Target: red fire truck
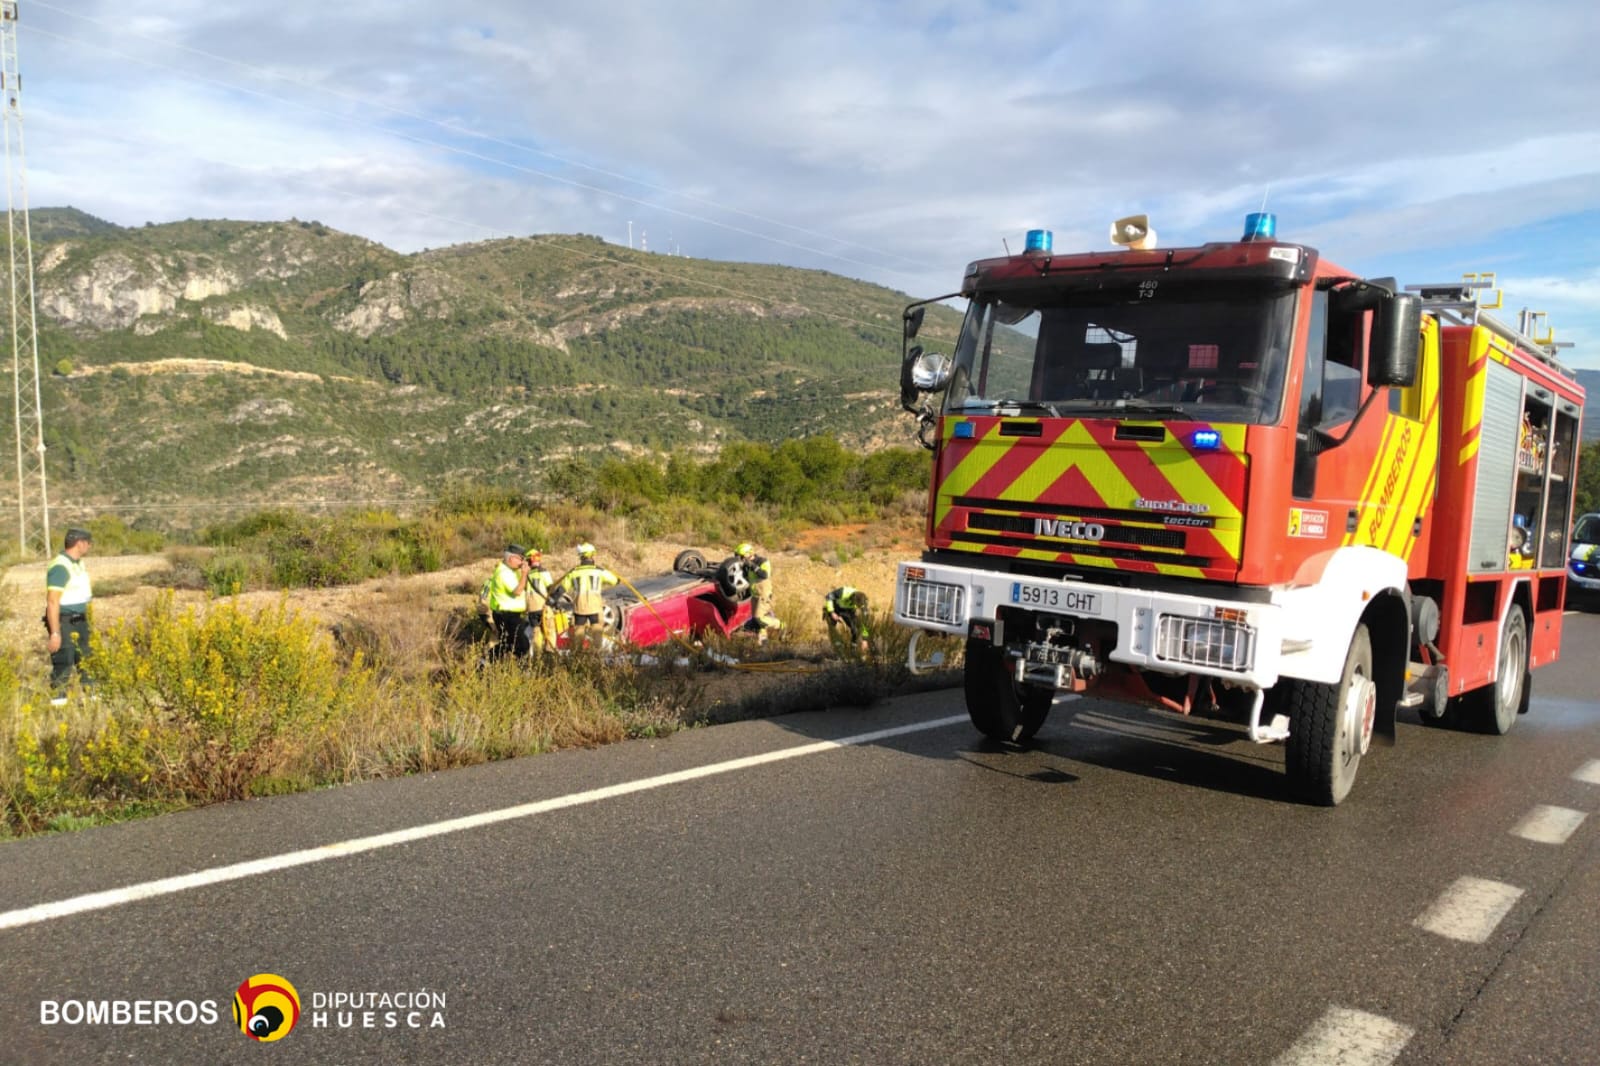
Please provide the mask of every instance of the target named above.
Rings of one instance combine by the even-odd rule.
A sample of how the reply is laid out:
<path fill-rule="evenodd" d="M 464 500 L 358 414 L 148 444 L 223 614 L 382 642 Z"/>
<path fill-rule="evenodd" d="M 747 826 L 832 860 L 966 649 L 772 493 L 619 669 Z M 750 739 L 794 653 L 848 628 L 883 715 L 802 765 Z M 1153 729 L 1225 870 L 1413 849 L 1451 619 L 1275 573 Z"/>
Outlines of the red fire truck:
<path fill-rule="evenodd" d="M 1114 251 L 1055 255 L 1048 231 L 1030 231 L 1023 253 L 969 264 L 959 293 L 968 308 L 951 357 L 912 347 L 930 300 L 906 308 L 901 394 L 934 458 L 923 556 L 899 566 L 894 616 L 902 625 L 966 637 L 965 698 L 974 726 L 989 737 L 1019 743 L 1035 735 L 1061 692 L 1091 693 L 1179 712 L 1237 716 L 1255 742 L 1285 741 L 1287 780 L 1302 799 L 1331 806 L 1345 798 L 1375 734 L 1392 743 L 1398 707 L 1413 707 L 1423 722 L 1504 734 L 1529 707 L 1530 671 L 1558 657 L 1583 392 L 1557 359 L 1541 315 L 1525 314 L 1516 329 L 1485 312 L 1489 277 L 1402 289 L 1390 278 L 1358 278 L 1306 246 L 1278 240 L 1273 215 L 1251 215 L 1242 240 L 1157 251 L 1146 218 L 1121 219 L 1113 228 Z"/>

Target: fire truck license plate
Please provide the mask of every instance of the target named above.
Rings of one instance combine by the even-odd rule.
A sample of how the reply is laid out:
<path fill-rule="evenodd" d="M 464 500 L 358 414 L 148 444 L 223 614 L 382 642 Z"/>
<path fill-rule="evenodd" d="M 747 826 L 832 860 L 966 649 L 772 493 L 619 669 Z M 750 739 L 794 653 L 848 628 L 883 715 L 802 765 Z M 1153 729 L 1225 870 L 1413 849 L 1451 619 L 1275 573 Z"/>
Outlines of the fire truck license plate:
<path fill-rule="evenodd" d="M 1101 594 L 1068 588 L 1036 585 L 1018 582 L 1012 585 L 1011 601 L 1019 605 L 1065 611 L 1080 615 L 1099 616 L 1101 608 Z"/>

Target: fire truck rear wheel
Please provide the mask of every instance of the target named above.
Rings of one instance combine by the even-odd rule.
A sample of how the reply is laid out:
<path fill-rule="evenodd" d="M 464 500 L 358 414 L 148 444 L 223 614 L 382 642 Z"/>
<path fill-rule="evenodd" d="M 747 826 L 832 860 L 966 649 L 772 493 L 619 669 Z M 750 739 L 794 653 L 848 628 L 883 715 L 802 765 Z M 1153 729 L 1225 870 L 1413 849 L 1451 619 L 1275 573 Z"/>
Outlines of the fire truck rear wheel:
<path fill-rule="evenodd" d="M 1050 713 L 1054 701 L 1055 691 L 1018 685 L 1007 668 L 1008 661 L 1002 651 L 985 642 L 969 640 L 966 646 L 964 680 L 966 705 L 975 728 L 987 737 L 998 741 L 1021 744 L 1035 736 Z"/>
<path fill-rule="evenodd" d="M 1304 801 L 1326 806 L 1335 806 L 1350 793 L 1360 762 L 1370 742 L 1376 711 L 1376 687 L 1372 679 L 1373 661 L 1370 636 L 1364 624 L 1356 626 L 1339 683 L 1331 684 L 1285 678 L 1290 733 L 1286 746 L 1286 772 L 1291 789 Z"/>
<path fill-rule="evenodd" d="M 1529 692 L 1527 624 L 1521 606 L 1513 606 L 1507 619 L 1497 661 L 1495 679 L 1488 685 L 1467 694 L 1464 704 L 1467 724 L 1478 732 L 1501 736 L 1509 731 L 1526 705 Z"/>

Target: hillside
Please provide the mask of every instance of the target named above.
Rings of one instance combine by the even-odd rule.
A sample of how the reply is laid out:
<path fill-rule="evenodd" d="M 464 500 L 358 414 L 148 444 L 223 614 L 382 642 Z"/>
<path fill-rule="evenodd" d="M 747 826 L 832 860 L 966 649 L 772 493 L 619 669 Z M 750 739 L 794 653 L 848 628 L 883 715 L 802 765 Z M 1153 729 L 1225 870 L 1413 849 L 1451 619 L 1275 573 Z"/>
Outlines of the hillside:
<path fill-rule="evenodd" d="M 1600 440 L 1600 370 L 1577 370 L 1576 375 L 1577 382 L 1586 389 L 1582 434 L 1584 440 Z"/>
<path fill-rule="evenodd" d="M 234 506 L 311 499 L 413 498 L 460 479 L 537 483 L 542 460 L 579 451 L 712 446 L 733 438 L 772 441 L 826 431 L 861 449 L 909 441 L 910 426 L 894 399 L 904 294 L 818 271 L 651 255 L 579 235 L 504 239 L 404 255 L 313 221 L 255 222 L 196 220 L 126 229 L 64 207 L 33 212 L 41 363 L 54 371 L 44 385 L 52 496 L 64 506 Z M 930 319 L 929 335 L 949 341 L 960 322 L 954 311 Z"/>

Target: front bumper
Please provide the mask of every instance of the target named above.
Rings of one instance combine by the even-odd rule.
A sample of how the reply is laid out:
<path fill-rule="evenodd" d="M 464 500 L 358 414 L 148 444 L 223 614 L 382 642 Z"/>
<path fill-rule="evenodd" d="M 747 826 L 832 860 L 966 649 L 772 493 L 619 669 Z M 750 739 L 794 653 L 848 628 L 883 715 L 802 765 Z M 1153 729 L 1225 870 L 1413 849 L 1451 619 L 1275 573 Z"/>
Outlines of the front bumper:
<path fill-rule="evenodd" d="M 1179 675 L 1195 674 L 1223 679 L 1244 686 L 1269 688 L 1278 680 L 1284 633 L 1283 610 L 1276 605 L 1101 585 L 1081 581 L 1022 576 L 965 567 L 909 562 L 899 566 L 895 600 L 895 620 L 905 626 L 965 637 L 972 622 L 994 621 L 1000 608 L 1109 622 L 1116 626 L 1116 648 L 1108 653 L 1112 661 L 1146 670 Z"/>

